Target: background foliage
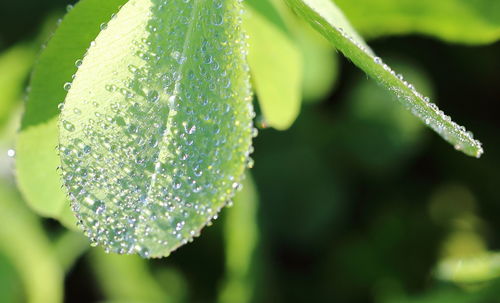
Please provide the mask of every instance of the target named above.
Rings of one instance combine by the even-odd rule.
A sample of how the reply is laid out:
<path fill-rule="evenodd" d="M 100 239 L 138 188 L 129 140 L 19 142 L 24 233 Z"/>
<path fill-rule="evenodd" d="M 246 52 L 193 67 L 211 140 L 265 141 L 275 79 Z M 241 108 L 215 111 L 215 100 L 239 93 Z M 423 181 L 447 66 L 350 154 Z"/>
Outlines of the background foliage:
<path fill-rule="evenodd" d="M 437 136 L 396 105 L 385 92 L 352 65 L 278 3 L 271 7 L 267 1 L 249 0 L 253 12 L 263 14 L 275 27 L 263 41 L 280 41 L 288 60 L 302 59 L 302 64 L 291 63 L 293 83 L 302 83 L 303 102 L 297 121 L 285 132 L 269 129 L 261 130 L 255 141 L 253 177 L 235 201 L 202 236 L 165 259 L 148 261 L 135 257 L 105 255 L 100 248 L 89 249 L 87 240 L 54 220 L 41 218 L 26 203 L 16 189 L 14 174 L 15 162 L 6 152 L 14 147 L 25 86 L 37 53 L 66 9 L 67 0 L 2 1 L 0 5 L 0 302 L 58 302 L 64 297 L 67 302 L 423 302 L 499 302 L 499 257 L 495 252 L 500 250 L 498 176 L 500 140 L 497 134 L 496 102 L 500 96 L 497 73 L 500 69 L 500 7 L 492 0 L 401 1 L 381 0 L 336 1 L 376 52 L 434 100 L 458 122 L 468 125 L 484 145 L 486 152 L 479 161 L 455 152 Z M 295 107 L 274 126 L 282 129 L 297 114 Z M 296 71 L 301 69 L 301 77 L 297 78 Z M 259 115 L 260 126 L 266 125 Z"/>

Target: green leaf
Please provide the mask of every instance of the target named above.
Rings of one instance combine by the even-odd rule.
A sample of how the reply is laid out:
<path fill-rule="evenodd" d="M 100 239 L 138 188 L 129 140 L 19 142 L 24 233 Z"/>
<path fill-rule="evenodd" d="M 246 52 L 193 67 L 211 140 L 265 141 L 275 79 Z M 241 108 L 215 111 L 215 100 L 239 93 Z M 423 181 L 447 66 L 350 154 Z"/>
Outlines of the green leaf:
<path fill-rule="evenodd" d="M 160 303 L 178 302 L 166 293 L 152 274 L 147 261 L 137 256 L 122 256 L 105 254 L 101 251 L 96 250 L 92 250 L 89 256 L 93 270 L 102 289 L 108 300 L 112 302 L 154 302 Z"/>
<path fill-rule="evenodd" d="M 13 303 L 22 302 L 22 287 L 20 278 L 15 268 L 8 258 L 0 250 L 0 292 L 2 295 L 2 301 L 6 303 Z"/>
<path fill-rule="evenodd" d="M 65 272 L 69 272 L 73 267 L 76 262 L 89 248 L 87 239 L 82 233 L 71 230 L 67 230 L 60 235 L 56 240 L 53 246 L 54 248 L 54 253 L 56 254 L 58 262 Z"/>
<path fill-rule="evenodd" d="M 401 35 L 415 33 L 430 35 L 447 41 L 471 44 L 480 44 L 496 42 L 500 37 L 500 2 L 488 0 L 417 0 L 335 0 L 337 4 L 345 13 L 359 32 L 368 39 L 388 35 Z"/>
<path fill-rule="evenodd" d="M 304 102 L 317 101 L 324 99 L 325 95 L 334 89 L 334 85 L 338 75 L 338 70 L 337 55 L 330 43 L 324 39 L 321 35 L 313 30 L 304 21 L 300 19 L 289 10 L 285 3 L 280 0 L 249 0 L 247 3 L 273 25 L 276 30 L 285 35 L 288 39 L 301 54 L 302 77 L 302 83 L 301 87 L 302 97 Z M 265 44 L 260 47 L 268 49 L 270 48 Z"/>
<path fill-rule="evenodd" d="M 52 248 L 48 238 L 43 232 L 43 228 L 35 215 L 28 210 L 17 193 L 3 183 L 5 182 L 0 179 L 0 248 L 16 268 L 23 282 L 27 297 L 26 302 L 40 303 L 49 302 L 62 302 L 63 292 L 63 273 L 57 261 L 52 253 Z"/>
<path fill-rule="evenodd" d="M 236 195 L 234 201 L 234 206 L 227 211 L 224 229 L 226 260 L 226 282 L 220 294 L 219 303 L 231 302 L 252 302 L 253 296 L 255 292 L 256 282 L 255 275 L 256 271 L 255 256 L 259 240 L 258 219 L 258 194 L 254 182 L 248 173 L 246 178 L 243 183 L 243 190 Z"/>
<path fill-rule="evenodd" d="M 477 256 L 461 258 L 447 258 L 439 262 L 436 272 L 437 277 L 441 280 L 450 281 L 462 284 L 475 284 L 496 279 L 500 277 L 500 253 L 496 252 L 485 252 L 482 254 L 478 254 Z"/>
<path fill-rule="evenodd" d="M 248 57 L 253 83 L 266 124 L 279 130 L 284 130 L 290 127 L 299 114 L 302 95 L 301 89 L 302 71 L 302 57 L 293 40 L 290 39 L 280 26 L 273 23 L 272 19 L 267 18 L 258 11 L 249 6 L 245 20 L 244 27 L 249 37 L 250 48 Z"/>
<path fill-rule="evenodd" d="M 495 280 L 487 284 L 476 284 L 470 287 L 453 287 L 447 284 L 441 283 L 422 293 L 407 295 L 393 295 L 389 293 L 385 299 L 379 301 L 383 303 L 489 303 L 498 302 L 498 288 L 500 285 L 499 280 Z"/>
<path fill-rule="evenodd" d="M 30 84 L 30 89 L 19 135 L 17 141 L 17 152 L 16 161 L 18 185 L 29 206 L 41 215 L 59 219 L 68 227 L 74 227 L 76 221 L 69 208 L 69 202 L 61 188 L 62 184 L 56 169 L 60 165 L 56 149 L 58 142 L 57 118 L 59 113 L 58 104 L 64 100 L 66 93 L 63 89 L 64 83 L 70 80 L 77 69 L 75 63 L 78 59 L 82 58 L 87 48 L 100 31 L 100 25 L 110 19 L 112 14 L 127 0 L 81 0 L 65 17 L 54 35 L 44 49 L 33 72 Z"/>
<path fill-rule="evenodd" d="M 83 228 L 94 244 L 103 246 L 109 251 L 121 253 L 138 253 L 145 257 L 158 257 L 165 256 L 197 235 L 200 231 L 232 197 L 244 172 L 251 146 L 253 113 L 248 68 L 245 61 L 246 47 L 245 37 L 240 29 L 242 7 L 238 1 L 192 1 L 132 0 L 127 3 L 96 39 L 82 62 L 64 104 L 60 122 L 60 151 L 63 179 Z"/>
<path fill-rule="evenodd" d="M 302 51 L 304 65 L 303 86 L 303 97 L 305 102 L 315 102 L 325 100 L 327 95 L 335 89 L 336 82 L 339 78 L 340 69 L 338 56 L 333 47 L 320 35 L 305 24 L 297 24 L 296 35 L 298 44 Z"/>
<path fill-rule="evenodd" d="M 330 0 L 287 0 L 288 4 L 301 16 L 306 20 L 318 31 L 324 36 L 340 51 L 356 65 L 381 85 L 396 95 L 401 104 L 424 122 L 458 150 L 468 155 L 478 157 L 483 153 L 481 143 L 473 138 L 472 134 L 454 122 L 425 97 L 415 90 L 412 84 L 405 81 L 402 76 L 397 74 L 368 48 L 360 37 L 354 31 L 340 11 Z"/>
<path fill-rule="evenodd" d="M 17 102 L 19 101 L 25 84 L 24 82 L 27 78 L 33 63 L 35 55 L 33 49 L 26 45 L 18 45 L 0 54 L 0 132 L 8 120 L 12 110 Z"/>

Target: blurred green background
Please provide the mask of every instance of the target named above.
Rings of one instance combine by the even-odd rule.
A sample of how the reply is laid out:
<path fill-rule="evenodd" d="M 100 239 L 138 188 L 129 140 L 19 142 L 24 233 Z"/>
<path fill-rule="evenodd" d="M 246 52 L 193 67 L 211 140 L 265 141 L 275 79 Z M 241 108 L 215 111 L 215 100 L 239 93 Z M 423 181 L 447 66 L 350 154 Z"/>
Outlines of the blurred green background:
<path fill-rule="evenodd" d="M 233 207 L 224 210 L 214 225 L 204 230 L 202 236 L 165 259 L 148 261 L 128 256 L 105 255 L 101 248 L 90 248 L 86 239 L 77 232 L 67 230 L 55 220 L 40 217 L 27 207 L 16 187 L 14 146 L 16 132 L 31 68 L 40 50 L 69 4 L 67 0 L 0 1 L 0 302 L 347 302 L 492 303 L 500 301 L 500 195 L 497 191 L 499 185 L 500 149 L 498 102 L 500 98 L 500 42 L 500 2 L 496 0 L 445 0 L 441 1 L 347 0 L 337 1 L 379 55 L 401 72 L 459 123 L 468 126 L 483 143 L 486 154 L 478 160 L 460 154 L 407 113 L 386 93 L 299 22 L 301 37 L 296 39 L 304 59 L 304 100 L 299 118 L 288 131 L 262 129 L 255 141 L 255 165 Z M 260 127 L 264 118 L 258 117 Z"/>

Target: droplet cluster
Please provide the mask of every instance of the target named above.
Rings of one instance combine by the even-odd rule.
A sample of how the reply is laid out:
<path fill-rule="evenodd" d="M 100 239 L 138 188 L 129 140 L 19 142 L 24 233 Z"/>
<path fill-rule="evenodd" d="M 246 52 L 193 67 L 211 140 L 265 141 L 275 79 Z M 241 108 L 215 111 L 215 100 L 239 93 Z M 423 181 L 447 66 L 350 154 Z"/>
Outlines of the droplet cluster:
<path fill-rule="evenodd" d="M 387 65 L 383 61 L 380 57 L 375 56 L 372 51 L 351 36 L 341 28 L 337 28 L 338 32 L 364 53 L 364 55 L 372 59 L 376 67 L 381 67 L 375 76 L 376 80 L 388 87 L 398 98 L 403 106 L 424 122 L 428 126 L 438 133 L 442 137 L 453 145 L 455 149 L 462 151 L 467 154 L 478 158 L 483 154 L 483 149 L 480 142 L 474 139 L 473 134 L 467 131 L 464 127 L 457 124 L 448 116 L 439 109 L 435 103 L 430 102 L 430 98 L 422 95 L 416 89 L 411 83 L 407 82 L 401 74 L 398 74 Z"/>
<path fill-rule="evenodd" d="M 170 252 L 199 234 L 201 228 L 210 222 L 240 187 L 244 169 L 253 163 L 250 157 L 254 115 L 252 107 L 248 68 L 246 64 L 246 39 L 240 28 L 241 3 L 235 1 L 223 0 L 130 0 L 110 22 L 102 26 L 103 31 L 91 45 L 84 60 L 76 63 L 79 68 L 73 83 L 65 86 L 69 91 L 60 119 L 60 153 L 63 179 L 81 226 L 94 245 L 101 245 L 108 251 L 124 254 L 138 253 L 145 258 L 167 256 Z M 125 36 L 120 36 L 120 28 L 126 21 L 133 30 Z M 144 18 L 144 22 L 129 20 L 131 12 Z M 107 56 L 109 60 L 97 66 L 94 61 Z M 108 53 L 120 47 L 125 51 L 112 56 Z"/>

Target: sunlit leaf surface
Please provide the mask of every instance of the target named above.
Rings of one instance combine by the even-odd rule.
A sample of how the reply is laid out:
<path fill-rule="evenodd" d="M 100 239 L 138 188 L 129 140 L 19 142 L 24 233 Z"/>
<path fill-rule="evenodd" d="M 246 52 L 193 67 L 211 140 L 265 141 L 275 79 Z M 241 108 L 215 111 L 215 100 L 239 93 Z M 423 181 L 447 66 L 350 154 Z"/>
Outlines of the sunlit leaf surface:
<path fill-rule="evenodd" d="M 246 49 L 245 37 L 241 30 L 241 4 L 236 1 L 186 1 L 132 0 L 125 5 L 93 42 L 78 71 L 74 82 L 65 86 L 69 90 L 60 119 L 60 152 L 63 178 L 81 225 L 94 244 L 104 246 L 106 250 L 121 253 L 138 253 L 144 257 L 166 257 L 170 252 L 199 234 L 201 228 L 207 224 L 232 197 L 240 182 L 251 148 L 253 109 L 252 111 L 248 68 L 245 61 Z"/>

